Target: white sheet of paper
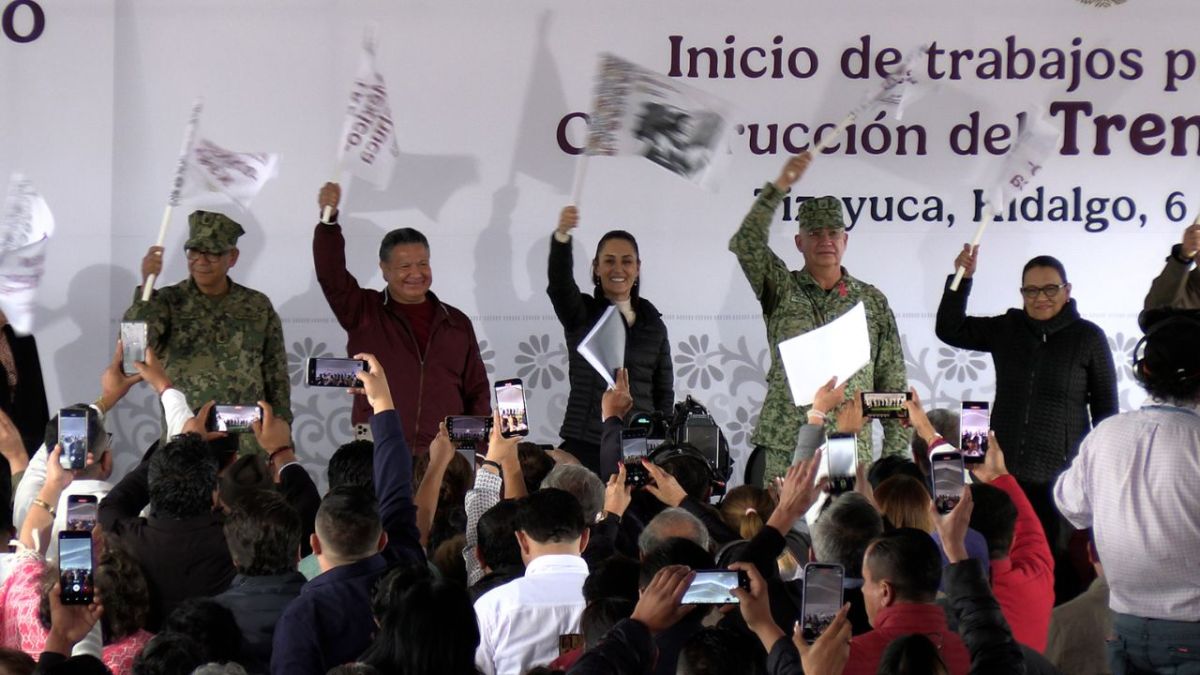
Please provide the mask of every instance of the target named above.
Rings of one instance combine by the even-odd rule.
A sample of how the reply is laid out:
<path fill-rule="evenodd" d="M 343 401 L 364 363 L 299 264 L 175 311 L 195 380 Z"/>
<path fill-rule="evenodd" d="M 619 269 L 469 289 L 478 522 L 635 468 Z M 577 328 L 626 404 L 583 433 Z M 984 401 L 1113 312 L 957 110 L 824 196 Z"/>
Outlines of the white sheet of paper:
<path fill-rule="evenodd" d="M 830 323 L 780 343 L 778 347 L 784 366 L 793 400 L 797 406 L 810 405 L 818 388 L 836 375 L 838 384 L 846 381 L 870 361 L 870 344 L 864 304 L 860 302 L 847 312 Z"/>
<path fill-rule="evenodd" d="M 611 388 L 616 385 L 614 375 L 616 369 L 624 367 L 624 358 L 627 338 L 625 324 L 615 305 L 610 305 L 591 330 L 579 344 L 578 351 L 602 376 Z"/>

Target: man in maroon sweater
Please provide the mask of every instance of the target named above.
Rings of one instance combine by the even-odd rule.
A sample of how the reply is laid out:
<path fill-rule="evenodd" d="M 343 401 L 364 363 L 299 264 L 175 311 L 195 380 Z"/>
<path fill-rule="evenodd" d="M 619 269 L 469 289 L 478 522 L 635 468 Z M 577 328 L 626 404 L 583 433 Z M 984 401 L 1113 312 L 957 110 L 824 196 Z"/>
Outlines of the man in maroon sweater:
<path fill-rule="evenodd" d="M 855 637 L 850 642 L 849 659 L 841 675 L 874 675 L 879 669 L 879 662 L 888 645 L 897 638 L 914 633 L 926 635 L 938 646 L 941 657 L 951 675 L 967 675 L 970 668 L 970 656 L 961 638 L 948 628 L 945 610 L 935 602 L 942 576 L 942 562 L 938 547 L 927 532 L 910 528 L 899 528 L 875 538 L 869 546 L 863 560 L 864 582 L 862 592 L 873 630 Z"/>
<path fill-rule="evenodd" d="M 1007 472 L 1003 452 L 994 434 L 989 432 L 988 449 L 984 462 L 972 470 L 977 483 L 971 485 L 975 505 L 969 526 L 980 532 L 988 542 L 993 591 L 1017 641 L 1040 653 L 1045 651 L 1055 596 L 1054 560 L 1038 515 L 1014 477 Z"/>
<path fill-rule="evenodd" d="M 362 288 L 346 268 L 345 241 L 338 221 L 339 185 L 327 182 L 319 192 L 319 207 L 330 207 L 329 222 L 316 224 L 312 250 L 319 284 L 338 321 L 348 333 L 347 353 L 374 353 L 393 382 L 396 408 L 402 420 L 404 434 L 416 454 L 424 453 L 438 431 L 440 421 L 448 415 L 490 415 L 490 388 L 472 323 L 464 313 L 438 299 L 430 290 L 432 280 L 429 245 L 423 234 L 408 227 L 389 232 L 381 242 L 379 267 L 387 285 L 384 291 Z M 370 410 L 364 396 L 355 396 L 351 419 L 358 437 L 365 437 Z"/>

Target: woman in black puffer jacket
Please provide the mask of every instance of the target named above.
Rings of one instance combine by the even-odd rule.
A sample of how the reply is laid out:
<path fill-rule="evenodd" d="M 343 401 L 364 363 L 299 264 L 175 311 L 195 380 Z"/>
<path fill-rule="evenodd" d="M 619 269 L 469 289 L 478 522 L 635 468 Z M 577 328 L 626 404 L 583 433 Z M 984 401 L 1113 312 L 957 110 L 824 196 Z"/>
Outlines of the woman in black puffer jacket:
<path fill-rule="evenodd" d="M 1096 423 L 1118 412 L 1116 376 L 1107 336 L 1099 326 L 1080 317 L 1062 263 L 1050 256 L 1036 256 L 1024 266 L 1021 291 L 1025 306 L 994 317 L 967 317 L 965 311 L 977 254 L 965 246 L 955 262 L 967 270 L 957 292 L 946 288 L 937 313 L 936 335 L 949 346 L 992 353 L 996 374 L 996 393 L 990 423 L 1004 452 L 1006 465 L 1024 489 L 1043 524 L 1053 550 L 1059 518 L 1049 491 L 1056 477 L 1076 453 L 1081 440 Z"/>
<path fill-rule="evenodd" d="M 591 268 L 594 291 L 591 295 L 581 292 L 574 278 L 571 230 L 578 224 L 578 211 L 573 205 L 562 210 L 557 230 L 550 242 L 547 292 L 564 331 L 569 353 L 570 392 L 560 434 L 563 440 L 561 447 L 576 456 L 587 467 L 599 473 L 599 448 L 601 425 L 601 398 L 608 384 L 577 351 L 577 347 L 608 307 L 615 304 L 627 324 L 625 361 L 635 413 L 670 412 L 674 400 L 673 374 L 667 330 L 659 311 L 639 294 L 640 258 L 635 237 L 622 230 L 610 231 L 601 238 Z"/>

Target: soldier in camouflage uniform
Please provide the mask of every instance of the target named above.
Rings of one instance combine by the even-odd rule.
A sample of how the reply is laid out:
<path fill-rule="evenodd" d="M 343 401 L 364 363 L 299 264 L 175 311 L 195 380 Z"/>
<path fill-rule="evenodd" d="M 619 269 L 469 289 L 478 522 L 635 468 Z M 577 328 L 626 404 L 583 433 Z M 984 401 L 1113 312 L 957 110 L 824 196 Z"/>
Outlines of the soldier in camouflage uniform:
<path fill-rule="evenodd" d="M 149 343 L 161 360 L 174 384 L 197 407 L 211 400 L 224 404 L 252 404 L 263 399 L 273 407 L 275 414 L 291 423 L 290 387 L 281 321 L 266 295 L 234 283 L 227 272 L 238 260 L 237 238 L 245 233 L 241 226 L 223 214 L 196 210 L 189 217 L 189 237 L 185 244 L 189 279 L 155 291 L 148 302 L 141 302 L 141 287 L 137 289 L 132 306 L 126 312 L 123 320 L 147 322 Z M 143 281 L 151 273 L 158 275 L 162 267 L 162 247 L 151 247 L 142 264 Z M 240 435 L 240 454 L 261 452 L 252 434 Z"/>
<path fill-rule="evenodd" d="M 840 265 L 847 241 L 840 199 L 830 196 L 807 200 L 798 207 L 799 234 L 795 235 L 797 248 L 804 256 L 806 266 L 798 271 L 789 271 L 787 264 L 768 247 L 769 229 L 776 210 L 791 185 L 800 177 L 810 161 L 808 152 L 791 159 L 775 182 L 765 184 L 754 205 L 729 243 L 762 306 L 771 350 L 771 366 L 767 377 L 768 390 L 752 440 L 766 453 L 765 481 L 784 474 L 792 459 L 798 432 L 811 407 L 794 405 L 777 345 L 781 342 L 833 321 L 861 301 L 865 306 L 871 345 L 871 361 L 850 379 L 846 391 L 849 397 L 860 391 L 902 392 L 908 389 L 904 362 L 896 321 L 881 291 L 850 276 Z M 885 420 L 883 454 L 907 453 L 909 440 L 907 431 L 895 420 Z M 871 427 L 867 424 L 858 436 L 859 462 L 871 461 Z M 833 429 L 833 411 L 818 411 L 829 413 L 826 423 Z M 820 423 L 820 417 L 815 414 L 809 421 Z"/>

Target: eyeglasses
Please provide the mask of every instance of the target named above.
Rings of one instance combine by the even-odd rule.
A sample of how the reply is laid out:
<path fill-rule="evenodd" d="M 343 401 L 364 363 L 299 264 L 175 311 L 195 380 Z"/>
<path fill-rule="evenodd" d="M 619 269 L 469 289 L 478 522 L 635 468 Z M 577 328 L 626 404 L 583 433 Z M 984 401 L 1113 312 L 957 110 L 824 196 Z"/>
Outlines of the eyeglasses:
<path fill-rule="evenodd" d="M 188 261 L 197 261 L 202 257 L 207 263 L 217 263 L 228 251 L 215 252 L 203 251 L 189 247 L 185 252 Z"/>
<path fill-rule="evenodd" d="M 1048 299 L 1052 299 L 1056 297 L 1061 289 L 1065 288 L 1068 284 L 1064 283 L 1062 284 L 1053 284 L 1040 287 L 1032 286 L 1021 287 L 1019 290 L 1023 297 L 1031 300 L 1036 298 L 1039 293 L 1044 294 Z"/>

